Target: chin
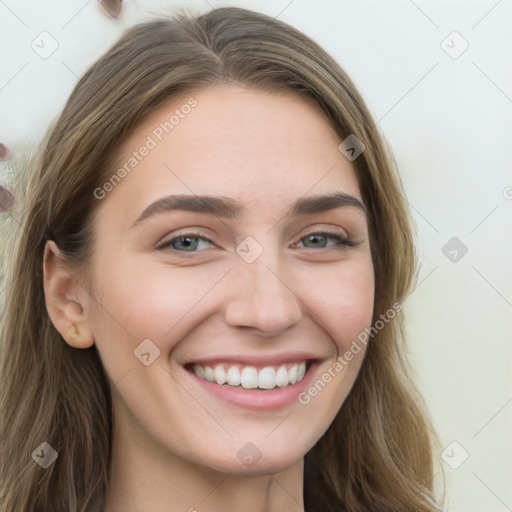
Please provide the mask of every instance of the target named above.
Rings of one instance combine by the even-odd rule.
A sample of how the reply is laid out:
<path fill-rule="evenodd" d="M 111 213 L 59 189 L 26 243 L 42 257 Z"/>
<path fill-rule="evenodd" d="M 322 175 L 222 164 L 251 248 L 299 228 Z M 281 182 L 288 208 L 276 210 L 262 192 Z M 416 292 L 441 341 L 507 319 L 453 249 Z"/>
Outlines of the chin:
<path fill-rule="evenodd" d="M 253 443 L 247 443 L 239 449 L 234 452 L 235 456 L 226 457 L 226 452 L 217 454 L 208 461 L 202 461 L 202 464 L 220 472 L 241 476 L 254 476 L 274 474 L 281 472 L 301 461 L 307 452 L 307 448 L 301 450 L 296 446 L 285 449 L 276 450 L 269 446 L 267 440 L 267 446 L 260 451 Z"/>

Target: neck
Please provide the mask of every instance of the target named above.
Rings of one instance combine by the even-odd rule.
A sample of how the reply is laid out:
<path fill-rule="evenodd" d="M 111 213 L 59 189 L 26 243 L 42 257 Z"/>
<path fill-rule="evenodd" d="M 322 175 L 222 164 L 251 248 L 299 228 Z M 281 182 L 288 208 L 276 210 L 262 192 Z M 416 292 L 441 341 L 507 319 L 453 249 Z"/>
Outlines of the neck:
<path fill-rule="evenodd" d="M 116 431 L 113 442 L 110 484 L 105 506 L 105 512 L 144 512 L 148 510 L 155 512 L 224 512 L 228 510 L 242 510 L 246 512 L 300 512 L 304 511 L 303 499 L 304 459 L 277 473 L 252 476 L 223 473 L 206 466 L 182 459 L 160 446 L 142 450 L 141 446 L 146 443 L 135 443 L 132 436 L 122 429 Z"/>

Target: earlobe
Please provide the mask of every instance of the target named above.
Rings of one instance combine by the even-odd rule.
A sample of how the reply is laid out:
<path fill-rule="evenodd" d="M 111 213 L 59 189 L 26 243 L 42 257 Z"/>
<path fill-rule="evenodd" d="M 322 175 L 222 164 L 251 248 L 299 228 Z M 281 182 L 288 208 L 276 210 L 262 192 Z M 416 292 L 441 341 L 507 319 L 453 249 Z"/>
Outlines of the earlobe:
<path fill-rule="evenodd" d="M 81 286 L 77 280 L 72 274 L 59 249 L 54 241 L 48 240 L 45 246 L 43 261 L 43 278 L 46 308 L 53 324 L 67 343 L 74 348 L 88 348 L 93 345 L 94 339 L 86 317 L 84 305 L 79 297 L 79 290 Z"/>
<path fill-rule="evenodd" d="M 88 348 L 93 345 L 93 340 L 91 332 L 88 328 L 80 330 L 75 324 L 68 329 L 66 337 L 64 337 L 67 343 L 76 348 Z"/>

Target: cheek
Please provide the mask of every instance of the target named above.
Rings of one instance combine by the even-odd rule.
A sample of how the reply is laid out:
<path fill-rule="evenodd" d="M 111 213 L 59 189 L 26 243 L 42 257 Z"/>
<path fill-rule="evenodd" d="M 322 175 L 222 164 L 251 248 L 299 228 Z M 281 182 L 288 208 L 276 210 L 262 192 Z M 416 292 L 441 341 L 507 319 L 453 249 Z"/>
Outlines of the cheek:
<path fill-rule="evenodd" d="M 334 269 L 320 269 L 314 279 L 308 279 L 307 287 L 310 291 L 308 295 L 308 304 L 312 316 L 329 338 L 332 349 L 331 357 L 327 358 L 319 367 L 308 388 L 298 396 L 298 401 L 307 411 L 308 417 L 316 419 L 323 432 L 328 428 L 351 390 L 360 369 L 366 350 L 366 344 L 360 341 L 361 335 L 371 326 L 374 302 L 374 274 L 371 259 L 366 257 L 343 262 Z M 316 283 L 316 287 L 311 287 L 311 283 Z"/>
<path fill-rule="evenodd" d="M 303 297 L 308 297 L 308 304 L 317 319 L 322 322 L 324 328 L 335 342 L 339 351 L 345 350 L 350 344 L 365 328 L 369 327 L 372 321 L 374 302 L 374 275 L 371 259 L 364 258 L 349 262 L 334 269 L 320 269 L 313 278 L 304 282 L 305 289 Z"/>
<path fill-rule="evenodd" d="M 159 347 L 162 352 L 171 350 L 188 324 L 204 309 L 208 294 L 222 277 L 226 270 L 221 266 L 205 268 L 195 267 L 188 267 L 155 266 L 147 263 L 139 265 L 120 265 L 115 268 L 110 268 L 108 279 L 98 280 L 103 284 L 98 287 L 98 302 L 101 306 L 93 304 L 95 313 L 93 322 L 96 328 L 99 344 L 106 344 L 117 349 L 129 348 L 132 352 L 143 339 L 150 339 Z"/>

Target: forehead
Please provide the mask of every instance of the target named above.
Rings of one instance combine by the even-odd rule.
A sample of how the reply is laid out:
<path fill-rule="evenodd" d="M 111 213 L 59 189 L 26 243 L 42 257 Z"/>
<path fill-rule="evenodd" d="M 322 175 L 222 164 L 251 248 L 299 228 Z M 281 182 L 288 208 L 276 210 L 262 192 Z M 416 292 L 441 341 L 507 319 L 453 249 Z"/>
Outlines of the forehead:
<path fill-rule="evenodd" d="M 320 113 L 319 108 L 295 94 L 269 93 L 251 89 L 216 86 L 186 94 L 157 109 L 133 132 L 120 149 L 115 167 L 109 171 L 113 174 L 124 167 L 123 178 L 107 196 L 102 207 L 114 202 L 140 210 L 146 203 L 166 194 L 216 194 L 229 196 L 267 208 L 275 208 L 287 198 L 294 199 L 310 192 L 316 194 L 337 189 L 360 198 L 357 180 L 352 165 L 337 149 L 341 139 Z"/>

